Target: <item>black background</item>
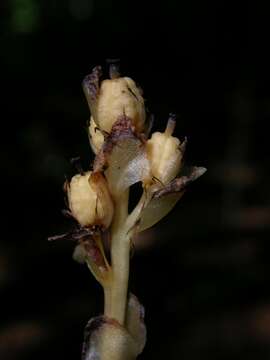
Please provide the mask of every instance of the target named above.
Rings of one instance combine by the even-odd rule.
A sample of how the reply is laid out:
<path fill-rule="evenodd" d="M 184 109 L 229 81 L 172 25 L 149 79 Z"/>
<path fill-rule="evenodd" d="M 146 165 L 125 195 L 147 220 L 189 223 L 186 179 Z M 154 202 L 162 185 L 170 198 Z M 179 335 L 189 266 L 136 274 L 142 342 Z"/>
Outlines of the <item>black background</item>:
<path fill-rule="evenodd" d="M 121 58 L 122 73 L 135 79 L 144 90 L 147 106 L 155 116 L 154 130 L 163 130 L 169 112 L 178 113 L 176 135 L 189 138 L 185 164 L 208 167 L 208 172 L 192 186 L 170 215 L 138 240 L 137 249 L 132 259 L 130 287 L 145 306 L 148 341 L 141 359 L 221 360 L 226 359 L 267 359 L 270 354 L 269 178 L 268 124 L 270 115 L 269 68 L 269 10 L 265 3 L 218 1 L 175 1 L 152 2 L 97 0 L 12 0 L 0 3 L 1 21 L 1 144 L 3 148 L 1 159 L 2 175 L 1 202 L 3 223 L 0 247 L 0 358 L 4 360 L 44 359 L 79 359 L 84 327 L 88 319 L 101 312 L 103 305 L 102 291 L 85 266 L 79 265 L 72 260 L 73 243 L 47 243 L 48 236 L 65 232 L 71 225 L 60 213 L 64 205 L 62 187 L 64 176 L 73 173 L 69 158 L 80 155 L 85 168 L 92 160 L 85 127 L 89 112 L 81 87 L 82 78 L 97 64 L 105 65 L 106 58 Z"/>

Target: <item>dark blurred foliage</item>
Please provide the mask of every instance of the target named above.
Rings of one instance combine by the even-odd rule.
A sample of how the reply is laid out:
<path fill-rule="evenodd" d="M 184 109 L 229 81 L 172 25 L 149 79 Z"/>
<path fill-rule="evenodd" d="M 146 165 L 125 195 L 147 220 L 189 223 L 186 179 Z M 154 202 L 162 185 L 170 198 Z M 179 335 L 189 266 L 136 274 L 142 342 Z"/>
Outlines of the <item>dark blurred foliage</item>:
<path fill-rule="evenodd" d="M 81 87 L 82 78 L 97 64 L 105 65 L 105 58 L 120 57 L 123 72 L 134 78 L 143 88 L 148 107 L 156 118 L 154 129 L 163 129 L 169 112 L 178 113 L 177 136 L 188 136 L 186 164 L 207 166 L 208 171 L 185 195 L 170 216 L 138 239 L 137 250 L 132 259 L 131 289 L 145 305 L 148 342 L 141 359 L 221 360 L 226 359 L 267 359 L 270 355 L 270 303 L 269 226 L 270 222 L 269 187 L 269 142 L 268 123 L 270 116 L 269 67 L 269 10 L 265 3 L 218 1 L 168 1 L 150 3 L 104 0 L 2 0 L 0 4 L 1 24 L 1 98 L 2 192 L 2 232 L 0 250 L 0 289 L 1 295 L 0 360 L 49 359 L 79 359 L 84 327 L 88 319 L 102 311 L 102 291 L 85 266 L 79 265 L 72 260 L 73 243 L 47 243 L 48 236 L 65 232 L 71 225 L 60 213 L 64 205 L 62 187 L 65 175 L 69 176 L 74 171 L 68 159 L 80 155 L 86 168 L 92 161 L 85 129 L 89 113 Z"/>

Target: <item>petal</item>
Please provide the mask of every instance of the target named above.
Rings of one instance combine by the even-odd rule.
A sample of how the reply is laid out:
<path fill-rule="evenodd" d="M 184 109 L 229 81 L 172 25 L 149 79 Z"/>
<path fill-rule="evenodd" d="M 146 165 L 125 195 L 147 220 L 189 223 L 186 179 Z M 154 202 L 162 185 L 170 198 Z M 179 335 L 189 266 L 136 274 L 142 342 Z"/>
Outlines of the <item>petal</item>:
<path fill-rule="evenodd" d="M 93 172 L 89 178 L 89 183 L 91 187 L 95 192 L 97 196 L 97 202 L 95 211 L 96 213 L 96 224 L 100 225 L 104 228 L 108 228 L 112 220 L 114 212 L 114 206 L 113 201 L 110 194 L 107 182 L 105 178 L 102 173 L 98 172 Z"/>
<path fill-rule="evenodd" d="M 129 187 L 137 182 L 141 181 L 146 175 L 149 171 L 149 164 L 145 154 L 144 148 L 141 144 L 137 139 L 124 139 L 119 141 L 117 145 L 113 150 L 108 160 L 109 167 L 106 171 L 106 176 L 110 185 L 111 190 L 114 194 L 121 192 L 125 190 Z"/>

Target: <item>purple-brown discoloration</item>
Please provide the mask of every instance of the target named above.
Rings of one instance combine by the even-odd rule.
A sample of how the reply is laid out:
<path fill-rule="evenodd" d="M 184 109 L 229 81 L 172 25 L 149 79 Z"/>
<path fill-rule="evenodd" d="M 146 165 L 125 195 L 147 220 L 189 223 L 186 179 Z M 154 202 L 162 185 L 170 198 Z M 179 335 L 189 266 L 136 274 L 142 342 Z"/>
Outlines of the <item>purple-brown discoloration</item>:
<path fill-rule="evenodd" d="M 78 226 L 71 231 L 67 233 L 61 235 L 53 236 L 48 238 L 49 241 L 63 240 L 74 241 L 81 245 L 85 251 L 87 256 L 99 267 L 107 269 L 106 263 L 105 263 L 103 255 L 100 249 L 97 241 L 102 235 L 101 229 L 97 227 L 93 227 L 89 228 L 85 227 L 80 227 Z"/>
<path fill-rule="evenodd" d="M 53 236 L 48 238 L 49 241 L 61 240 L 61 239 L 65 240 L 74 241 L 79 241 L 90 236 L 94 236 L 93 235 L 97 230 L 93 228 L 90 228 L 77 226 L 69 232 L 61 235 Z"/>
<path fill-rule="evenodd" d="M 89 238 L 89 239 L 82 241 L 81 240 L 81 244 L 84 248 L 87 254 L 98 267 L 103 267 L 101 268 L 107 269 L 107 267 L 105 263 L 104 258 L 101 252 L 99 247 L 96 242 L 94 238 Z"/>
<path fill-rule="evenodd" d="M 96 101 L 98 96 L 99 91 L 100 81 L 102 74 L 102 70 L 101 66 L 96 66 L 89 75 L 86 76 L 83 81 L 83 86 L 86 96 L 92 101 Z"/>
<path fill-rule="evenodd" d="M 81 359 L 84 360 L 85 360 L 85 358 L 89 348 L 89 344 L 92 333 L 97 330 L 105 323 L 106 323 L 104 316 L 99 316 L 90 320 L 87 324 L 84 331 L 84 339 L 82 349 L 82 355 Z"/>
<path fill-rule="evenodd" d="M 86 360 L 86 356 L 89 350 L 91 337 L 94 333 L 101 330 L 103 326 L 108 324 L 113 326 L 122 327 L 115 319 L 112 319 L 101 315 L 89 320 L 89 321 L 86 326 L 84 332 L 84 339 L 82 349 L 82 355 L 81 360 Z"/>
<path fill-rule="evenodd" d="M 98 172 L 103 171 L 106 166 L 107 162 L 107 158 L 112 151 L 114 147 L 118 144 L 120 140 L 127 138 L 139 138 L 135 134 L 135 129 L 132 125 L 131 119 L 124 114 L 119 117 L 115 123 L 113 124 L 112 129 L 110 133 L 105 140 L 102 148 L 95 158 L 94 165 L 94 172 Z"/>
<path fill-rule="evenodd" d="M 203 175 L 206 170 L 205 168 L 201 167 L 193 167 L 190 174 L 188 176 L 184 176 L 177 178 L 172 181 L 167 185 L 161 189 L 155 192 L 153 196 L 154 198 L 158 198 L 172 193 L 175 193 L 184 191 L 189 184 L 194 181 L 202 175 Z"/>

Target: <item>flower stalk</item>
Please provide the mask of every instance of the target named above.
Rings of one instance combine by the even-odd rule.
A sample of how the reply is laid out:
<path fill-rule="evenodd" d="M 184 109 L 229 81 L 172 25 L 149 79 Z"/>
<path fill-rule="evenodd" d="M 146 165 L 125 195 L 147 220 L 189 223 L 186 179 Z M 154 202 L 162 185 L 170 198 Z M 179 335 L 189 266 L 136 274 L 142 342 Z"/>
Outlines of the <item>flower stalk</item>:
<path fill-rule="evenodd" d="M 186 139 L 182 142 L 173 135 L 176 124 L 175 117 L 171 114 L 164 132 L 154 132 L 148 140 L 149 132 L 142 92 L 131 78 L 121 77 L 117 65 L 111 64 L 109 71 L 109 79 L 102 80 L 102 67 L 97 67 L 83 80 L 83 87 L 91 113 L 89 128 L 89 139 L 95 158 L 93 168 L 74 176 L 65 186 L 68 202 L 68 209 L 64 212 L 75 220 L 76 226 L 69 233 L 51 238 L 49 240 L 66 239 L 75 241 L 76 245 L 73 257 L 78 261 L 86 264 L 103 288 L 104 294 L 104 314 L 89 321 L 86 327 L 82 360 L 88 360 L 94 358 L 100 360 L 134 360 L 143 350 L 146 340 L 146 330 L 144 322 L 144 310 L 137 298 L 128 291 L 130 264 L 130 251 L 134 236 L 138 233 L 152 226 L 167 215 L 184 193 L 188 185 L 204 173 L 207 169 L 200 167 L 193 167 L 188 175 L 181 176 L 182 162 L 186 145 Z M 129 189 L 135 183 L 141 183 L 143 193 L 139 201 L 132 211 L 128 213 Z"/>
<path fill-rule="evenodd" d="M 128 234 L 125 233 L 125 223 L 128 212 L 128 199 L 129 193 L 127 189 L 124 193 L 115 198 L 116 203 L 114 220 L 112 224 L 111 253 L 112 273 L 111 296 L 111 310 L 109 314 L 104 314 L 115 319 L 122 325 L 124 325 L 125 319 L 127 296 L 129 272 L 130 248 L 130 240 Z"/>

